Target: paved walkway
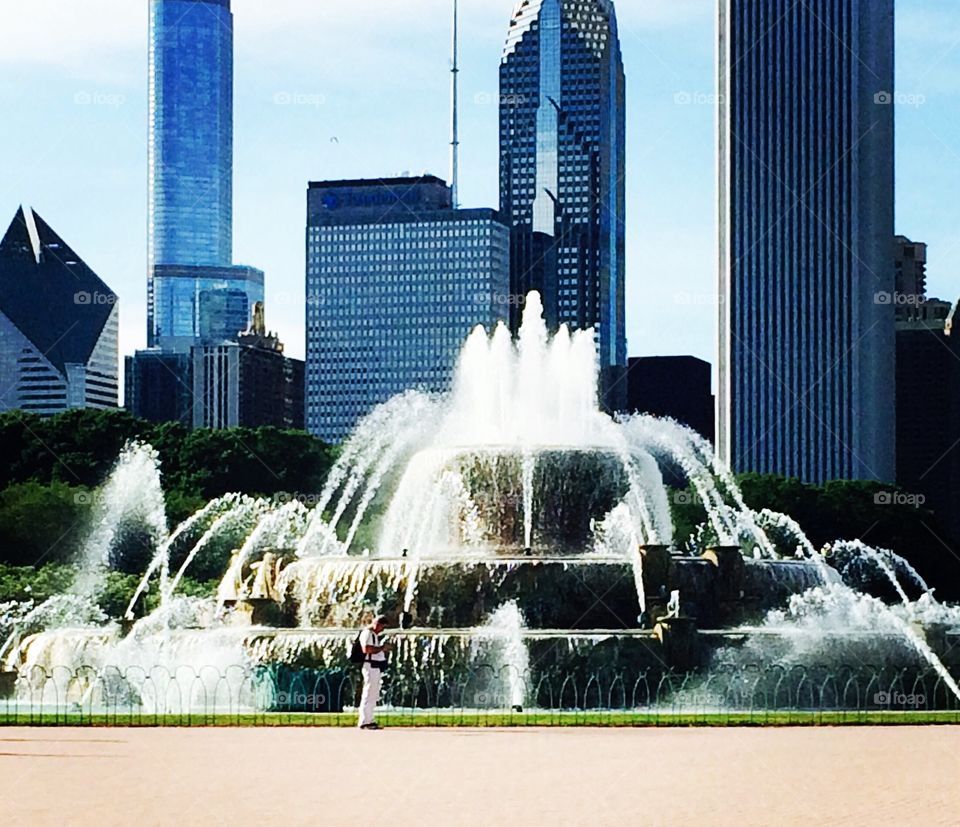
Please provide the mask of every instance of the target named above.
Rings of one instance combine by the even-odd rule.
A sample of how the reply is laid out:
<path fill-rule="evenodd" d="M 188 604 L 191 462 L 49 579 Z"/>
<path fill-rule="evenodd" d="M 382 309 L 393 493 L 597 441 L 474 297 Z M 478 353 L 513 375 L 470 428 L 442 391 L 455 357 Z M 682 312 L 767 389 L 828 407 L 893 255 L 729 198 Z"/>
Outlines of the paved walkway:
<path fill-rule="evenodd" d="M 404 827 L 460 825 L 591 825 L 817 825 L 955 825 L 960 817 L 960 728 L 934 727 L 873 729 L 402 730 L 362 733 L 351 730 L 301 729 L 136 730 L 128 729 L 0 729 L 0 822 L 31 827 L 191 825 L 394 825 Z"/>

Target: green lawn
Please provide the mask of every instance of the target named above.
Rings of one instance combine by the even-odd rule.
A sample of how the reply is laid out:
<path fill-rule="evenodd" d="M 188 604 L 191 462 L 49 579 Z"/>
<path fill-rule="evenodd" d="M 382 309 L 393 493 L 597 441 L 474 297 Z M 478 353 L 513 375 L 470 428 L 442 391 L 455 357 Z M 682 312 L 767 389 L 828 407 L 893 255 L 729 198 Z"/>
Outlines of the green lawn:
<path fill-rule="evenodd" d="M 478 713 L 474 712 L 420 711 L 412 713 L 385 712 L 378 715 L 378 722 L 384 727 L 577 727 L 648 727 L 799 726 L 960 724 L 960 712 L 932 712 L 928 711 L 828 712 L 711 713 L 583 712 Z M 352 727 L 357 722 L 354 713 L 327 714 L 276 713 L 202 715 L 102 714 L 34 714 L 10 712 L 6 715 L 0 708 L 0 726 L 189 727 L 272 727 L 293 726 Z"/>

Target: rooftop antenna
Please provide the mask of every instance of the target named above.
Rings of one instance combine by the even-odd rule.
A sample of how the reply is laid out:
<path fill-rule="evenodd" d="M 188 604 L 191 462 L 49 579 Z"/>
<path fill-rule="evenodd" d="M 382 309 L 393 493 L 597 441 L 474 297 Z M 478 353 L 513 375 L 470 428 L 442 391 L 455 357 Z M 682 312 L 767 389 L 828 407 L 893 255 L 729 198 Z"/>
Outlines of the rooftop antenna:
<path fill-rule="evenodd" d="M 451 169 L 452 204 L 454 209 L 459 208 L 459 145 L 459 84 L 458 77 L 459 73 L 458 16 L 458 6 L 459 0 L 453 0 L 452 54 L 451 85 L 452 107 Z"/>

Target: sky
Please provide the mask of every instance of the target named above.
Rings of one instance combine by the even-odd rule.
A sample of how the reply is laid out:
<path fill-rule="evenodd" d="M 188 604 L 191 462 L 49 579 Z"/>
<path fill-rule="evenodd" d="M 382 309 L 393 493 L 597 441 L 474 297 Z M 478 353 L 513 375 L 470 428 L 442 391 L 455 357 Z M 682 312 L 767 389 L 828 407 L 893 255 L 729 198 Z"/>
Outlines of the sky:
<path fill-rule="evenodd" d="M 309 180 L 449 172 L 450 0 L 235 0 L 234 261 L 266 270 L 267 321 L 297 358 L 304 354 L 304 257 L 305 191 Z M 146 345 L 147 0 L 0 0 L 0 223 L 5 229 L 20 203 L 31 204 L 120 297 L 121 355 Z M 716 336 L 714 0 L 618 0 L 617 7 L 627 80 L 627 333 L 632 356 L 691 354 L 713 362 Z M 897 13 L 897 232 L 930 244 L 929 293 L 943 298 L 960 299 L 960 5 L 954 0 L 898 0 Z M 465 207 L 498 205 L 498 65 L 514 0 L 461 0 L 461 201 Z"/>

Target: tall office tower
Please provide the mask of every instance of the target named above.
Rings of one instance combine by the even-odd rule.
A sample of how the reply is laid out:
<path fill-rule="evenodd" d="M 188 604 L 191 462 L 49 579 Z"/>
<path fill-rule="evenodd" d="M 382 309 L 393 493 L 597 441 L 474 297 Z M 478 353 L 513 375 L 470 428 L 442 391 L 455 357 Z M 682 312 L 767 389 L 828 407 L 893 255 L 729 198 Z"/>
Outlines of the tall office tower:
<path fill-rule="evenodd" d="M 396 394 L 416 388 L 438 393 L 449 389 L 459 350 L 477 324 L 492 326 L 509 315 L 509 231 L 492 209 L 453 209 L 451 189 L 438 177 L 408 178 L 319 182 L 309 184 L 307 204 L 307 361 L 306 392 L 307 430 L 331 443 L 345 439 L 360 418 Z"/>
<path fill-rule="evenodd" d="M 518 0 L 512 19 L 500 69 L 500 213 L 511 230 L 511 292 L 517 296 L 537 289 L 542 296 L 549 325 L 596 329 L 602 374 L 603 401 L 608 408 L 620 410 L 626 404 L 625 263 L 625 81 L 613 0 Z M 516 330 L 520 314 L 514 311 L 512 322 Z"/>
<path fill-rule="evenodd" d="M 0 244 L 0 410 L 18 409 L 45 415 L 73 408 L 116 408 L 118 403 L 118 297 L 32 209 L 24 207 L 19 210 Z"/>
<path fill-rule="evenodd" d="M 149 94 L 148 313 L 148 344 L 154 346 L 155 340 L 155 268 L 165 265 L 222 267 L 232 264 L 233 69 L 233 19 L 229 0 L 151 0 L 149 30 Z"/>
<path fill-rule="evenodd" d="M 894 480 L 894 311 L 888 297 L 894 290 L 892 259 L 894 232 L 894 1 L 886 0 L 824 0 L 815 4 L 721 0 L 719 7 L 719 279 L 720 301 L 718 449 L 734 470 L 781 474 L 817 483 L 837 478 Z"/>

